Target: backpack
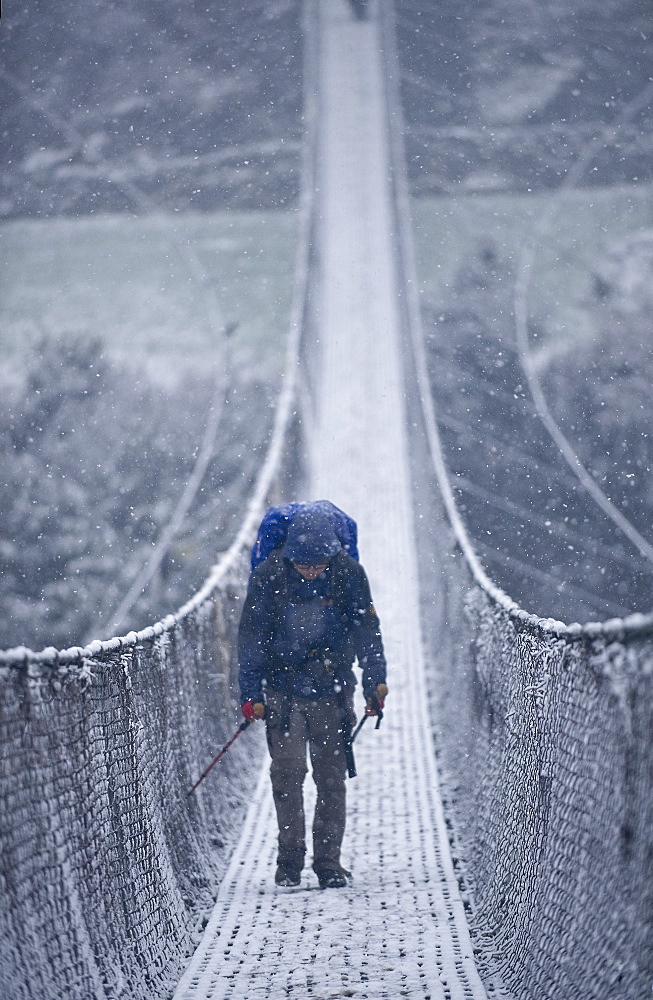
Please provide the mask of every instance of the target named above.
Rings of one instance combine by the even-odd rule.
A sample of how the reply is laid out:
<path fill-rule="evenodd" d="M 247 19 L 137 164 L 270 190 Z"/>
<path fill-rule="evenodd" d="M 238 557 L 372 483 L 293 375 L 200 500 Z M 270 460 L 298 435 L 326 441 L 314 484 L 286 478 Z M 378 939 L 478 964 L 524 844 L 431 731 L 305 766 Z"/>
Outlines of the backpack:
<path fill-rule="evenodd" d="M 286 541 L 289 525 L 296 513 L 300 510 L 308 509 L 317 510 L 328 516 L 337 537 L 348 554 L 358 561 L 357 534 L 357 526 L 355 521 L 328 500 L 300 503 L 291 503 L 270 508 L 266 512 L 262 520 L 251 554 L 251 568 L 252 572 L 274 550 L 281 547 Z"/>

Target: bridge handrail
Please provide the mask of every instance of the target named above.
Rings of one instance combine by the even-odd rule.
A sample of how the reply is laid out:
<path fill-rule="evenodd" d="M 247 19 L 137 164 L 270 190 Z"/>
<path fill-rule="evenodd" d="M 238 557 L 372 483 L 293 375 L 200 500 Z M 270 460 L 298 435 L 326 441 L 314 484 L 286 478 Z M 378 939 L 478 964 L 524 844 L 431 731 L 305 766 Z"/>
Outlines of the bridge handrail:
<path fill-rule="evenodd" d="M 418 533 L 424 548 L 423 622 L 432 714 L 445 807 L 460 881 L 465 892 L 476 960 L 491 995 L 566 997 L 572 1000 L 608 995 L 613 987 L 612 969 L 619 968 L 619 993 L 643 998 L 651 983 L 650 902 L 652 839 L 653 613 L 580 624 L 544 619 L 519 607 L 484 571 L 459 512 L 440 441 L 427 366 L 413 247 L 392 18 L 392 1 L 383 5 L 391 148 L 395 189 L 397 248 L 407 341 L 407 375 L 414 390 L 408 415 L 418 423 L 415 442 L 421 460 L 416 471 L 416 492 L 433 521 Z M 568 961 L 568 941 L 576 942 L 573 966 Z M 427 556 L 439 553 L 431 568 Z"/>

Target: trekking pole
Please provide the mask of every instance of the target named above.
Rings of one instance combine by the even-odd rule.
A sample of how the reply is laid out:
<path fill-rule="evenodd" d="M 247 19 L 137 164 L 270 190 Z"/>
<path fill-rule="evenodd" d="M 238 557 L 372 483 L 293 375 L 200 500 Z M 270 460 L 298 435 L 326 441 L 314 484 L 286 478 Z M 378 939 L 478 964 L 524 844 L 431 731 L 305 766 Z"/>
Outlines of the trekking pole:
<path fill-rule="evenodd" d="M 188 792 L 189 797 L 194 792 L 199 785 L 229 749 L 241 733 L 251 724 L 249 720 L 244 720 L 240 725 L 233 736 L 225 745 L 218 754 L 201 775 L 197 781 Z"/>
<path fill-rule="evenodd" d="M 353 778 L 357 776 L 357 773 L 355 761 L 352 744 L 353 740 L 345 736 L 344 742 L 345 756 L 347 767 L 348 777 Z"/>
<path fill-rule="evenodd" d="M 372 706 L 376 711 L 376 722 L 375 729 L 379 729 L 383 716 L 383 711 L 381 707 L 377 696 L 374 693 L 371 697 Z M 369 716 L 366 713 L 359 722 L 350 739 L 350 744 L 354 744 L 353 743 L 363 726 Z"/>
<path fill-rule="evenodd" d="M 368 717 L 367 715 L 363 715 L 362 719 L 361 719 L 353 733 L 349 742 L 353 744 L 353 743 L 362 728 Z"/>

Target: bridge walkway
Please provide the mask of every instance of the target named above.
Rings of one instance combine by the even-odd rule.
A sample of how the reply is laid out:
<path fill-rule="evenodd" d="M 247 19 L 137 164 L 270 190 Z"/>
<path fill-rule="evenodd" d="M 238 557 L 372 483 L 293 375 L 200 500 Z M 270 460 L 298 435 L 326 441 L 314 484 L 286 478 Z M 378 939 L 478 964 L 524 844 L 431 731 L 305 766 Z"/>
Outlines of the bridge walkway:
<path fill-rule="evenodd" d="M 319 402 L 312 452 L 311 498 L 330 498 L 358 520 L 362 561 L 370 577 L 388 654 L 390 695 L 383 727 L 376 733 L 369 722 L 356 744 L 359 777 L 349 783 L 349 820 L 342 861 L 355 876 L 348 889 L 320 891 L 308 867 L 300 889 L 285 893 L 274 888 L 276 824 L 266 769 L 261 776 L 244 829 L 202 941 L 175 993 L 175 1000 L 294 997 L 317 1000 L 339 997 L 440 1000 L 479 1000 L 486 995 L 476 971 L 462 903 L 450 858 L 427 715 L 406 423 L 397 288 L 392 249 L 392 212 L 380 30 L 374 6 L 368 21 L 355 21 L 345 0 L 322 0 L 320 7 L 320 287 L 318 309 L 321 350 Z"/>

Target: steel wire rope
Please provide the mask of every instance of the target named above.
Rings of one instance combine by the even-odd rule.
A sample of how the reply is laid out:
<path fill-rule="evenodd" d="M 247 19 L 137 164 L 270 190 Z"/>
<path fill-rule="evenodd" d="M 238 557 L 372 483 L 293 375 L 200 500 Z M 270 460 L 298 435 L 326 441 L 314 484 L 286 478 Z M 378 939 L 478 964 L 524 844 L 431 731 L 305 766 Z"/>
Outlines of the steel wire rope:
<path fill-rule="evenodd" d="M 562 196 L 566 191 L 573 190 L 596 155 L 596 148 L 588 143 L 584 151 L 556 190 L 549 206 L 542 213 L 531 237 L 521 247 L 515 282 L 514 307 L 516 337 L 521 366 L 526 377 L 534 406 L 539 418 L 575 476 L 605 514 L 628 538 L 644 558 L 653 563 L 653 545 L 646 540 L 605 493 L 578 456 L 575 450 L 551 413 L 530 351 L 528 335 L 528 296 L 531 276 L 536 254 L 536 240 L 547 236 L 561 207 Z M 599 140 L 605 149 L 609 137 L 648 103 L 653 95 L 653 84 L 649 84 L 640 94 L 625 106 L 615 120 L 604 127 Z"/>
<path fill-rule="evenodd" d="M 179 531 L 197 494 L 215 450 L 215 443 L 218 429 L 224 406 L 224 389 L 221 383 L 215 391 L 204 433 L 191 474 L 187 480 L 183 492 L 161 532 L 150 555 L 130 586 L 108 623 L 110 629 L 117 631 L 123 623 L 139 597 L 143 594 L 151 582 Z"/>
<path fill-rule="evenodd" d="M 116 609 L 109 624 L 112 629 L 118 630 L 138 599 L 148 587 L 182 526 L 202 483 L 215 450 L 215 443 L 226 400 L 229 378 L 228 334 L 230 328 L 224 323 L 217 295 L 212 285 L 207 281 L 205 272 L 197 255 L 189 243 L 184 242 L 173 227 L 166 226 L 161 218 L 150 209 L 150 215 L 166 233 L 171 234 L 187 263 L 192 274 L 197 278 L 204 293 L 210 331 L 219 333 L 222 340 L 222 357 L 217 360 L 213 391 L 208 410 L 208 416 L 193 468 L 180 497 L 161 532 L 153 550 Z M 152 206 L 152 201 L 131 182 L 113 181 L 130 195 L 137 204 Z"/>
<path fill-rule="evenodd" d="M 585 540 L 577 527 L 571 527 L 563 522 L 549 521 L 546 515 L 537 514 L 520 504 L 510 500 L 481 486 L 462 475 L 456 475 L 456 489 L 477 499 L 516 519 L 521 519 L 523 528 L 526 520 L 542 529 L 546 528 L 549 534 L 557 535 L 560 540 L 567 540 L 571 539 L 586 544 Z M 593 540 L 592 545 L 595 553 L 610 558 L 622 565 L 627 566 L 631 565 L 631 559 L 620 552 L 603 543 Z"/>
<path fill-rule="evenodd" d="M 143 629 L 105 640 L 95 640 L 84 646 L 74 646 L 60 650 L 50 646 L 38 652 L 22 646 L 0 651 L 0 667 L 15 667 L 36 664 L 67 666 L 82 665 L 85 659 L 133 647 L 167 632 L 210 599 L 219 586 L 224 585 L 245 551 L 251 546 L 266 502 L 279 471 L 286 437 L 294 415 L 298 394 L 300 351 L 306 317 L 312 261 L 311 252 L 315 223 L 315 185 L 317 150 L 315 123 L 317 86 L 316 75 L 315 32 L 306 31 L 305 52 L 304 112 L 305 130 L 302 153 L 299 217 L 292 300 L 281 388 L 278 396 L 271 435 L 266 455 L 253 488 L 241 526 L 230 546 L 222 555 L 198 591 L 174 613 Z"/>
<path fill-rule="evenodd" d="M 216 373 L 204 431 L 200 442 L 192 471 L 179 498 L 161 531 L 152 551 L 134 578 L 112 615 L 110 627 L 117 631 L 139 598 L 147 589 L 181 527 L 197 494 L 214 453 L 217 434 L 225 403 L 229 376 L 227 327 L 225 326 L 216 292 L 191 244 L 183 240 L 176 230 L 159 213 L 161 207 L 135 184 L 115 171 L 103 172 L 103 177 L 119 188 L 167 234 L 172 236 L 181 258 L 185 260 L 191 275 L 203 292 L 209 330 L 222 338 L 222 357 L 216 360 Z M 83 151 L 84 137 L 68 121 L 39 101 L 25 85 L 3 69 L 0 75 L 25 97 L 30 104 L 64 133 L 70 144 Z M 109 617 L 110 612 L 103 612 L 99 618 Z M 91 634 L 85 641 L 91 642 Z"/>
<path fill-rule="evenodd" d="M 607 621 L 569 624 L 550 618 L 543 618 L 522 608 L 489 577 L 477 556 L 458 510 L 442 448 L 427 366 L 417 279 L 417 270 L 412 232 L 412 220 L 405 158 L 403 113 L 399 88 L 399 64 L 393 28 L 390 24 L 391 4 L 385 10 L 383 24 L 387 57 L 386 87 L 389 112 L 388 116 L 392 177 L 395 195 L 397 235 L 396 248 L 404 293 L 408 333 L 428 448 L 448 519 L 457 545 L 464 557 L 474 580 L 492 601 L 516 620 L 546 634 L 567 640 L 578 640 L 617 637 L 651 631 L 653 627 L 653 612 L 645 614 L 637 613 Z"/>

